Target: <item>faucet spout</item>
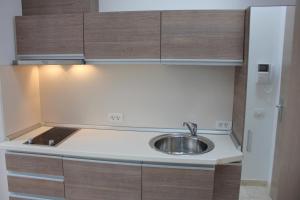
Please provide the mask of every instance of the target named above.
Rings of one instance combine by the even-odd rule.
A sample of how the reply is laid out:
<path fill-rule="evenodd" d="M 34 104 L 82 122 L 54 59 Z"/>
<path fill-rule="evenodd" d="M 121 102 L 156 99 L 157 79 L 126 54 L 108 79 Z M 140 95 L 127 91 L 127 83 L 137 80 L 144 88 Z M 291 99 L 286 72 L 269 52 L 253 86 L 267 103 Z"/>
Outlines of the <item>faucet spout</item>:
<path fill-rule="evenodd" d="M 184 121 L 183 126 L 188 128 L 192 136 L 195 137 L 197 136 L 197 124 L 195 123 L 189 122 L 185 122 Z"/>

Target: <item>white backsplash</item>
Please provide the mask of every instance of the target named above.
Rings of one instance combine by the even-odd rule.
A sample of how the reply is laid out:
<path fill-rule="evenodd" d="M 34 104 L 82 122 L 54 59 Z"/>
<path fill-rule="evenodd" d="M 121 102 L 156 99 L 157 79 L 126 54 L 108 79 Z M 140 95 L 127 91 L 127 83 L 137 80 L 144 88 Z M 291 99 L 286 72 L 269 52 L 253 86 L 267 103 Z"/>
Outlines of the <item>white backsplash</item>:
<path fill-rule="evenodd" d="M 234 67 L 228 67 L 171 66 L 158 65 L 101 65 L 97 66 L 46 66 L 40 68 L 40 81 L 42 120 L 45 122 L 70 124 L 109 125 L 143 127 L 172 128 L 182 128 L 182 121 L 194 121 L 199 124 L 199 128 L 206 129 L 215 129 L 217 120 L 227 121 L 231 121 L 232 116 L 234 81 Z M 118 113 L 123 115 L 123 121 L 112 123 L 108 116 L 111 113 Z"/>

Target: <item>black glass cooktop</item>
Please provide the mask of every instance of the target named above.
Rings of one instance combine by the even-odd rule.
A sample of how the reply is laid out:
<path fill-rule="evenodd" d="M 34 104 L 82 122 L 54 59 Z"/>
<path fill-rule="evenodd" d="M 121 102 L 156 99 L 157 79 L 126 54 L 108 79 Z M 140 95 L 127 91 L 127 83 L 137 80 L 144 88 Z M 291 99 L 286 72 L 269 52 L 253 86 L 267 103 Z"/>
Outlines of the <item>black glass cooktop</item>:
<path fill-rule="evenodd" d="M 55 127 L 39 135 L 32 139 L 30 139 L 26 142 L 23 144 L 34 145 L 40 145 L 55 146 L 60 143 L 65 139 L 73 134 L 80 129 L 71 128 Z"/>

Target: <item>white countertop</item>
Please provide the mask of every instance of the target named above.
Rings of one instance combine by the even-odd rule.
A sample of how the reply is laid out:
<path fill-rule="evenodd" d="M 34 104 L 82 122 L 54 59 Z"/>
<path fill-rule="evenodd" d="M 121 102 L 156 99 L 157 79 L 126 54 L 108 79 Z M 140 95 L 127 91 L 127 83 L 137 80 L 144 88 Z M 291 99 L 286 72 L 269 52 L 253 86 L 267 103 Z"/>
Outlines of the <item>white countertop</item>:
<path fill-rule="evenodd" d="M 1 143 L 0 148 L 5 150 L 30 153 L 34 153 L 65 156 L 74 157 L 110 160 L 139 161 L 145 162 L 164 163 L 194 164 L 205 165 L 209 165 L 224 164 L 234 162 L 238 162 L 242 160 L 243 155 L 241 151 L 237 149 L 229 135 L 218 135 L 200 134 L 214 142 L 215 148 L 210 152 L 200 155 L 170 155 L 159 152 L 150 147 L 149 142 L 153 137 L 164 134 L 159 132 L 146 132 L 124 131 L 109 130 L 87 129 L 82 129 L 55 147 L 49 147 L 34 145 L 24 145 L 23 143 L 27 141 L 27 139 L 32 138 L 50 129 L 50 127 L 41 127 L 22 136 L 14 140 Z"/>

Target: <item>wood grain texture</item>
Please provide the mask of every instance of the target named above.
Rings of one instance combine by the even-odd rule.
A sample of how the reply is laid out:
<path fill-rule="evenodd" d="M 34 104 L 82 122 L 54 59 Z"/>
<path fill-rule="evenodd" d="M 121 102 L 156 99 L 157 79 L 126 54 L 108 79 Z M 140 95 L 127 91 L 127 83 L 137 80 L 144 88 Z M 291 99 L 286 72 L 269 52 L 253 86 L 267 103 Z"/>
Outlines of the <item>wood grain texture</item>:
<path fill-rule="evenodd" d="M 235 136 L 240 145 L 243 145 L 244 135 L 245 124 L 246 108 L 247 92 L 248 70 L 248 60 L 249 44 L 250 22 L 250 10 L 249 8 L 246 12 L 245 19 L 245 31 L 244 52 L 244 63 L 242 67 L 237 67 L 235 70 L 234 94 L 233 115 L 233 120 L 232 127 L 233 133 Z"/>
<path fill-rule="evenodd" d="M 23 16 L 38 15 L 60 14 L 70 14 L 86 12 L 98 11 L 99 7 L 98 0 L 22 0 L 22 12 Z"/>
<path fill-rule="evenodd" d="M 288 7 L 287 10 L 286 21 L 284 41 L 283 58 L 282 66 L 281 79 L 280 98 L 284 100 L 282 103 L 285 104 L 287 99 L 286 99 L 288 88 L 287 89 L 288 79 L 288 71 L 291 65 L 293 52 L 293 45 L 295 17 L 295 7 Z M 270 194 L 273 200 L 276 200 L 277 198 L 279 183 L 279 178 L 281 166 L 286 164 L 282 163 L 282 159 L 280 156 L 283 145 L 283 141 L 285 137 L 285 129 L 283 125 L 284 120 L 278 120 L 277 125 L 277 129 L 275 149 L 273 165 L 272 177 L 272 181 L 271 185 Z"/>
<path fill-rule="evenodd" d="M 160 59 L 160 12 L 115 12 L 117 13 L 85 14 L 84 32 L 85 52 L 86 58 L 91 59 Z"/>
<path fill-rule="evenodd" d="M 300 71 L 300 12 L 300 3 L 298 0 L 296 10 L 295 19 L 292 59 L 288 65 L 287 74 L 286 90 L 283 97 L 285 100 L 281 128 L 282 132 L 279 132 L 280 136 L 279 141 L 279 145 L 275 148 L 280 148 L 278 152 L 278 159 L 279 163 L 274 163 L 279 165 L 279 176 L 277 194 L 274 200 L 300 200 L 300 192 L 299 187 L 300 179 L 300 175 L 299 171 L 300 167 L 300 158 L 299 154 L 300 148 L 300 136 L 299 132 L 300 126 L 299 120 L 300 106 L 300 81 L 299 77 Z"/>
<path fill-rule="evenodd" d="M 217 165 L 216 168 L 215 172 L 214 189 L 214 195 L 213 200 L 239 200 L 240 185 L 241 179 L 241 164 L 235 164 L 237 165 L 231 164 L 228 165 Z"/>
<path fill-rule="evenodd" d="M 64 198 L 64 183 L 62 182 L 58 182 L 46 180 L 40 180 L 36 179 L 24 178 L 8 176 L 8 188 L 10 192 L 33 195 L 39 195 L 53 197 Z"/>
<path fill-rule="evenodd" d="M 7 153 L 6 156 L 6 162 L 7 170 L 10 171 L 25 173 L 29 173 L 40 174 L 58 176 L 63 176 L 63 172 L 62 159 L 58 158 L 48 158 L 35 156 L 27 155 L 19 155 Z"/>
<path fill-rule="evenodd" d="M 207 171 L 187 169 L 158 168 L 154 167 L 143 167 L 142 174 L 143 177 L 142 182 L 142 188 L 143 200 L 180 200 L 184 199 L 191 200 L 212 200 L 213 197 L 214 171 Z"/>
<path fill-rule="evenodd" d="M 161 55 L 162 59 L 243 59 L 244 37 L 244 23 L 245 11 L 166 11 L 162 13 L 162 22 Z"/>
<path fill-rule="evenodd" d="M 83 14 L 66 14 L 64 15 L 51 15 L 29 16 L 16 17 L 16 29 L 17 51 L 18 55 L 35 54 L 83 54 Z"/>
<path fill-rule="evenodd" d="M 71 200 L 93 200 L 97 199 L 102 200 L 141 200 L 141 166 L 132 166 L 112 164 L 105 164 L 99 163 L 87 162 L 64 160 L 65 187 L 66 191 L 66 199 Z"/>

